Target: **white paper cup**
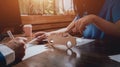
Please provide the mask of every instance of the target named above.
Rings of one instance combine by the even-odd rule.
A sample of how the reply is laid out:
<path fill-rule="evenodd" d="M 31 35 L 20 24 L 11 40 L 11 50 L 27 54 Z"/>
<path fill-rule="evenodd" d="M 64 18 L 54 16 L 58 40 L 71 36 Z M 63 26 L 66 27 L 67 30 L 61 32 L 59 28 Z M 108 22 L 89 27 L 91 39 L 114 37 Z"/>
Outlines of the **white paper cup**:
<path fill-rule="evenodd" d="M 23 26 L 23 29 L 25 36 L 30 37 L 32 36 L 32 25 L 31 24 L 27 24 Z"/>

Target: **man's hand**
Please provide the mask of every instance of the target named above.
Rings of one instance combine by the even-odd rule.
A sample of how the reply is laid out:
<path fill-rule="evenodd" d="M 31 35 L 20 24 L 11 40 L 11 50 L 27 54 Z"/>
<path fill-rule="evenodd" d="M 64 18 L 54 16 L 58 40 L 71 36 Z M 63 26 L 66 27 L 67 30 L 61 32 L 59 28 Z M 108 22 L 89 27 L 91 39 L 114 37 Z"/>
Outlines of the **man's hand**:
<path fill-rule="evenodd" d="M 25 55 L 25 51 L 24 47 L 25 43 L 27 40 L 26 38 L 22 37 L 18 37 L 10 41 L 6 44 L 7 46 L 15 51 L 15 61 L 21 61 L 24 55 Z"/>

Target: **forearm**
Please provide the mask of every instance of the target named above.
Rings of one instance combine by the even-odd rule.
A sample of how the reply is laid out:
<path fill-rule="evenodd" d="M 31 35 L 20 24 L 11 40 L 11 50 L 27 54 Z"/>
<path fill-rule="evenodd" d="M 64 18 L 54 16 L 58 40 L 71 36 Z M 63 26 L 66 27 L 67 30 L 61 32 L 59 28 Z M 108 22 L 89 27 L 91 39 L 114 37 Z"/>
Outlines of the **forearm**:
<path fill-rule="evenodd" d="M 105 20 L 97 16 L 95 16 L 94 19 L 93 25 L 94 24 L 102 31 L 109 35 L 115 36 L 119 36 L 120 38 L 120 29 L 119 25 L 113 23 Z M 116 21 L 116 23 L 117 23 L 117 22 Z"/>

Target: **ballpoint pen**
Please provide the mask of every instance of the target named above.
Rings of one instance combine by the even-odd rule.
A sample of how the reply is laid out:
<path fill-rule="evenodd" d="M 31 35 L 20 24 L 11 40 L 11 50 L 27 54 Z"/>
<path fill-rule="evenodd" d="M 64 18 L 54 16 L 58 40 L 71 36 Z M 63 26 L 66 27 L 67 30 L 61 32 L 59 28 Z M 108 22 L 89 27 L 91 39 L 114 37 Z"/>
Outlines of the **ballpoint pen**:
<path fill-rule="evenodd" d="M 8 29 L 7 33 L 11 39 L 14 39 L 14 37 L 11 31 L 9 30 Z"/>

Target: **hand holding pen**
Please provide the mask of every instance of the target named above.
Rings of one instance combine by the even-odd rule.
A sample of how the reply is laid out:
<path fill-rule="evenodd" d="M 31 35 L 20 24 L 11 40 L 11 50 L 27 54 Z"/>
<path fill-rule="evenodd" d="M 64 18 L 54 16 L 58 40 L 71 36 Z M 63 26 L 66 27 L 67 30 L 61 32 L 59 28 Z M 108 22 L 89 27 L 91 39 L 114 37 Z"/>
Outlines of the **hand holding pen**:
<path fill-rule="evenodd" d="M 27 44 L 26 43 L 27 39 L 23 37 L 17 37 L 15 38 L 11 32 L 10 30 L 8 31 L 7 32 L 7 33 L 9 36 L 11 40 L 8 42 L 10 42 L 15 45 L 19 47 L 19 46 Z"/>
<path fill-rule="evenodd" d="M 11 39 L 7 44 L 6 42 L 6 46 L 7 46 L 12 49 L 15 53 L 15 59 L 18 61 L 20 61 L 23 57 L 25 54 L 25 50 L 24 46 L 26 42 L 27 39 L 23 37 L 16 37 L 16 38 L 12 35 L 11 31 L 7 31 L 8 34 Z"/>
<path fill-rule="evenodd" d="M 37 41 L 38 38 L 35 38 L 28 42 L 27 41 L 26 43 L 27 39 L 23 37 L 19 37 L 15 38 L 11 32 L 10 30 L 8 31 L 7 32 L 8 36 L 9 34 L 10 39 L 15 40 L 13 41 L 16 46 L 20 46 L 17 44 L 23 44 L 21 43 L 25 44 L 24 47 L 26 48 L 30 47 L 34 45 L 33 43 Z"/>

